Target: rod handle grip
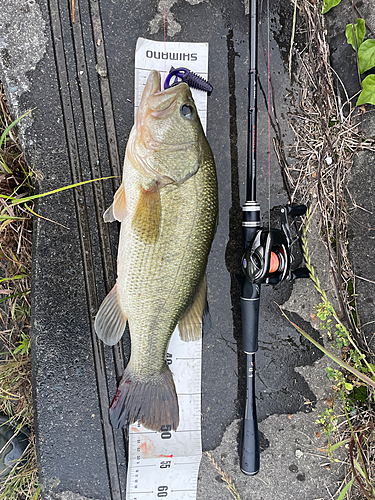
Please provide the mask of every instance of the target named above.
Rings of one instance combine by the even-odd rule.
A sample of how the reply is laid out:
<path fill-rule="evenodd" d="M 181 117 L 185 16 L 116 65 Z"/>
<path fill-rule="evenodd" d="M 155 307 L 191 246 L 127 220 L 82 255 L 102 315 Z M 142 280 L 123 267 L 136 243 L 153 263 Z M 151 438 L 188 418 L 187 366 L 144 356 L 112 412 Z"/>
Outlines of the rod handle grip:
<path fill-rule="evenodd" d="M 242 293 L 245 297 L 241 295 L 241 309 L 242 331 L 242 348 L 245 353 L 255 353 L 258 349 L 258 338 L 259 316 L 259 293 L 254 293 L 253 298 L 247 298 L 246 295 L 251 295 Z M 251 286 L 255 288 L 255 284 Z"/>
<path fill-rule="evenodd" d="M 259 471 L 260 465 L 259 442 L 257 421 L 250 419 L 243 419 L 243 430 L 242 447 L 240 459 L 240 467 L 242 472 L 247 475 L 256 475 Z"/>
<path fill-rule="evenodd" d="M 247 355 L 247 393 L 244 417 L 242 427 L 242 434 L 240 454 L 240 467 L 242 472 L 247 475 L 254 475 L 259 471 L 260 463 L 259 437 L 258 432 L 258 427 L 256 411 L 255 388 L 255 378 L 254 355 Z"/>

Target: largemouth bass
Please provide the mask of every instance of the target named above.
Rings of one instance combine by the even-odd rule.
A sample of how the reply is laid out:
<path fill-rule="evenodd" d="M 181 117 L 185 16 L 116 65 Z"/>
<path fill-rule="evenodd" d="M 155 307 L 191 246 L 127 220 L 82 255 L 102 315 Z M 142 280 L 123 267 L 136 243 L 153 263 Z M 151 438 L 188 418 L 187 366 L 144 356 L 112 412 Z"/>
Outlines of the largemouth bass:
<path fill-rule="evenodd" d="M 199 339 L 202 333 L 202 316 L 206 303 L 207 287 L 205 273 L 207 261 L 216 225 L 218 209 L 217 179 L 213 156 L 203 131 L 189 87 L 185 82 L 161 91 L 159 74 L 153 70 L 148 78 L 126 149 L 122 183 L 114 197 L 114 202 L 104 215 L 105 221 L 121 220 L 121 226 L 118 256 L 118 278 L 115 286 L 102 303 L 95 320 L 95 332 L 108 346 L 119 342 L 128 320 L 131 339 L 131 356 L 110 409 L 110 419 L 114 427 L 122 427 L 138 420 L 147 428 L 158 431 L 165 425 L 170 425 L 173 430 L 177 429 L 179 422 L 178 402 L 172 374 L 165 360 L 166 350 L 171 335 L 178 323 L 181 338 L 186 341 Z"/>

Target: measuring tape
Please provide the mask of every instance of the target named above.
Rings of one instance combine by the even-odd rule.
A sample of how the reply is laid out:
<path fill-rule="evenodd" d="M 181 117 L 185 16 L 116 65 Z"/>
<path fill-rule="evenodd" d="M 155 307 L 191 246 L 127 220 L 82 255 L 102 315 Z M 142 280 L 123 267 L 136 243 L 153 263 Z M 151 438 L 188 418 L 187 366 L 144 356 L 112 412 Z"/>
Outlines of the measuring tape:
<path fill-rule="evenodd" d="M 172 372 L 179 403 L 180 421 L 177 431 L 172 431 L 169 425 L 162 427 L 161 432 L 151 431 L 145 428 L 138 422 L 129 426 L 129 452 L 127 494 L 126 500 L 144 500 L 162 498 L 170 500 L 195 499 L 196 495 L 197 480 L 202 451 L 201 444 L 201 358 L 202 340 L 186 343 L 180 339 L 177 328 L 170 341 L 166 358 Z"/>
<path fill-rule="evenodd" d="M 129 426 L 128 466 L 126 500 L 147 500 L 163 498 L 170 500 L 192 500 L 196 498 L 198 472 L 202 453 L 201 436 L 201 375 L 202 341 L 183 342 L 180 338 L 177 326 L 170 340 L 166 360 L 172 372 L 179 404 L 179 425 L 176 431 L 171 430 L 169 425 L 162 427 L 161 432 L 150 431 L 137 422 Z M 156 69 L 161 73 L 163 82 L 172 65 L 186 67 L 208 80 L 208 43 L 158 42 L 140 38 L 137 42 L 135 58 L 135 112 L 137 111 L 145 83 L 151 70 Z M 207 113 L 207 94 L 191 89 L 204 130 L 206 129 Z"/>

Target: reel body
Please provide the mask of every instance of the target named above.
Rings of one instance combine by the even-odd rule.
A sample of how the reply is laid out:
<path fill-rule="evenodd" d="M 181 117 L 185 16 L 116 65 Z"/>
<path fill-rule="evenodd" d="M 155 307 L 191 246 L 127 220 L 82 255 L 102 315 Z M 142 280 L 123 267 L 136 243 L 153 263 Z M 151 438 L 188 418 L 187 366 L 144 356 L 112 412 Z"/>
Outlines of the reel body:
<path fill-rule="evenodd" d="M 309 271 L 305 268 L 301 268 L 291 271 L 291 247 L 294 242 L 292 239 L 288 219 L 288 215 L 294 216 L 299 215 L 303 215 L 306 211 L 305 205 L 283 207 L 280 212 L 281 230 L 277 229 L 267 229 L 261 228 L 257 229 L 251 242 L 248 246 L 242 258 L 242 269 L 247 279 L 254 284 L 268 284 L 275 285 L 284 280 L 291 280 L 301 277 L 309 277 Z"/>

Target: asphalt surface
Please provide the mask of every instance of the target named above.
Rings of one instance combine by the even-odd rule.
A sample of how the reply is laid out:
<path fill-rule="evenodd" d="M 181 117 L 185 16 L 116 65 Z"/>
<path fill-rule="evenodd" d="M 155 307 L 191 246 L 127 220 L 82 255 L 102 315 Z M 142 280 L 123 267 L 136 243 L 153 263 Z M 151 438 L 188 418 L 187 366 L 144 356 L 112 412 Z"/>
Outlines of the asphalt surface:
<path fill-rule="evenodd" d="M 262 290 L 257 375 L 257 398 L 261 437 L 261 472 L 252 479 L 241 474 L 238 462 L 239 419 L 242 414 L 244 395 L 244 359 L 241 353 L 240 310 L 241 206 L 244 200 L 247 128 L 248 18 L 242 1 L 224 2 L 176 1 L 76 0 L 76 19 L 73 25 L 67 0 L 4 0 L 0 7 L 0 74 L 15 117 L 33 107 L 31 115 L 21 122 L 20 133 L 27 159 L 37 173 L 37 189 L 42 193 L 83 179 L 120 174 L 126 143 L 133 121 L 134 51 L 137 37 L 163 40 L 163 18 L 165 13 L 168 39 L 210 43 L 209 78 L 215 89 L 208 103 L 208 138 L 215 157 L 218 174 L 220 214 L 207 272 L 211 327 L 205 331 L 203 343 L 202 401 L 202 437 L 204 450 L 209 450 L 221 468 L 230 474 L 243 499 L 328 499 L 337 489 L 345 471 L 337 464 L 330 464 L 323 451 L 324 437 L 317 438 L 315 420 L 331 390 L 324 373 L 327 360 L 282 318 L 276 302 L 290 312 L 291 318 L 318 340 L 319 334 L 310 323 L 314 305 L 319 299 L 309 280 Z M 99 304 L 114 284 L 117 228 L 103 225 L 101 215 L 111 201 L 116 182 L 97 187 L 90 186 L 39 200 L 37 212 L 66 227 L 36 218 L 34 228 L 32 340 L 33 354 L 33 375 L 38 464 L 44 499 L 125 499 L 126 469 L 124 437 L 121 431 L 113 433 L 102 410 L 115 393 L 116 379 L 130 350 L 126 337 L 120 349 L 101 348 L 92 332 L 92 322 Z M 286 73 L 293 13 L 292 6 L 280 0 L 270 0 L 270 56 L 277 111 L 284 145 L 294 141 L 287 123 L 287 114 L 298 102 L 299 87 Z M 265 221 L 268 216 L 268 147 L 266 102 L 267 76 L 264 53 L 267 42 L 266 16 L 262 12 L 259 42 L 259 79 L 258 196 Z M 351 243 L 353 262 L 359 277 L 371 276 L 374 259 L 371 231 L 361 231 L 353 224 Z M 198 499 L 231 498 L 219 474 L 204 453 L 198 484 Z M 371 158 L 359 155 L 352 179 L 359 206 L 364 196 L 367 210 L 374 210 L 366 193 L 374 177 L 370 170 Z M 328 263 L 313 220 L 309 251 L 326 290 L 333 292 Z M 369 338 L 372 334 L 373 283 L 358 279 L 358 291 Z M 271 152 L 271 207 L 288 202 L 277 159 Z M 327 20 L 332 40 L 346 27 L 344 17 L 333 13 Z M 95 65 L 106 69 L 100 77 Z M 345 58 L 337 65 L 345 71 Z M 297 71 L 297 58 L 293 58 L 293 70 Z M 350 22 L 352 16 L 343 0 Z"/>

